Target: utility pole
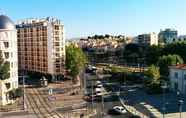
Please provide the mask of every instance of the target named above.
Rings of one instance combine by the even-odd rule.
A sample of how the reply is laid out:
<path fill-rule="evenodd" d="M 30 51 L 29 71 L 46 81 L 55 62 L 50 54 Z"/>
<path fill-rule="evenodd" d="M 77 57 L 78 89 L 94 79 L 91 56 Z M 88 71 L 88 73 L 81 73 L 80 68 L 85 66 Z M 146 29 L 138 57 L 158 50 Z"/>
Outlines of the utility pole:
<path fill-rule="evenodd" d="M 18 76 L 23 78 L 22 79 L 23 84 L 22 82 L 23 90 L 23 110 L 26 110 L 25 97 L 26 99 L 25 94 L 25 77 L 28 77 L 24 75 L 22 76 Z"/>
<path fill-rule="evenodd" d="M 93 104 L 93 79 L 91 82 L 91 90 L 92 96 L 91 94 L 92 106 L 92 112 L 94 107 Z"/>
<path fill-rule="evenodd" d="M 25 76 L 23 76 L 23 109 L 25 110 L 26 109 L 25 100 Z"/>
<path fill-rule="evenodd" d="M 104 96 L 102 94 L 102 117 L 104 117 Z"/>
<path fill-rule="evenodd" d="M 184 101 L 182 99 L 180 91 L 177 91 L 178 103 L 180 116 L 178 117 L 182 118 L 182 106 Z"/>
<path fill-rule="evenodd" d="M 161 86 L 161 87 L 163 90 L 163 108 L 162 106 L 163 114 L 163 118 L 165 118 L 165 109 L 166 111 L 165 102 L 165 91 L 167 88 L 167 84 L 164 80 Z"/>

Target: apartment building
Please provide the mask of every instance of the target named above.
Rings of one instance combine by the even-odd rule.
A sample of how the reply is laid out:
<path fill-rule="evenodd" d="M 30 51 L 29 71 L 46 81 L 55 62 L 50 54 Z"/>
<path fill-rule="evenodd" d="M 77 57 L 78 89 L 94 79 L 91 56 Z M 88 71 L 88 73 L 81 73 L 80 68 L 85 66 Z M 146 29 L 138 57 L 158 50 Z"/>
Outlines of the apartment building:
<path fill-rule="evenodd" d="M 164 30 L 161 30 L 158 35 L 159 39 L 159 42 L 162 43 L 171 43 L 177 41 L 178 34 L 177 30 L 172 29 L 168 28 Z"/>
<path fill-rule="evenodd" d="M 144 45 L 158 45 L 158 38 L 157 34 L 153 32 L 154 33 L 144 34 L 138 35 L 138 43 Z"/>
<path fill-rule="evenodd" d="M 59 19 L 49 17 L 45 18 L 39 19 L 29 19 L 23 20 L 18 22 L 16 26 L 17 31 L 18 45 L 19 72 L 24 72 L 22 71 L 31 72 L 38 72 L 46 74 L 56 75 L 60 75 L 64 73 L 65 55 L 65 45 L 64 30 L 64 26 Z"/>
<path fill-rule="evenodd" d="M 4 78 L 0 77 L 0 105 L 4 105 L 13 103 L 14 101 L 13 96 L 12 98 L 13 93 L 12 91 L 17 89 L 18 87 L 18 72 L 17 47 L 17 38 L 16 29 L 13 22 L 8 17 L 4 15 L 0 15 L 0 49 L 1 55 L 3 58 L 3 60 L 9 63 L 9 74 L 10 74 L 9 78 L 3 79 Z"/>

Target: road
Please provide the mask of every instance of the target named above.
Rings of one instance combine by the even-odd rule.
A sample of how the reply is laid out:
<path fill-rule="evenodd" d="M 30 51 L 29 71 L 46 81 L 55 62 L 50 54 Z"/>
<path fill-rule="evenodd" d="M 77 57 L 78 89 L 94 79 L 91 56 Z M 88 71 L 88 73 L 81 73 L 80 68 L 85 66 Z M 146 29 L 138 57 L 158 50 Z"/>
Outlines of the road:
<path fill-rule="evenodd" d="M 111 93 L 107 94 L 109 95 L 104 95 L 103 98 L 105 99 L 103 99 L 98 102 L 99 101 L 94 101 L 92 102 L 93 106 L 97 111 L 97 115 L 92 118 L 102 118 L 100 117 L 107 118 L 128 118 L 130 114 L 131 113 L 129 113 L 122 115 L 110 115 L 109 116 L 108 111 L 111 109 L 115 106 L 122 106 L 122 105 L 119 100 L 117 96 Z M 96 75 L 88 74 L 86 72 L 86 93 L 88 94 L 92 94 L 92 91 L 94 95 L 95 89 L 94 91 L 95 82 L 99 79 L 97 79 Z M 103 87 L 105 87 L 104 85 L 106 85 L 102 82 L 103 84 Z M 101 81 L 103 80 L 99 80 Z"/>
<path fill-rule="evenodd" d="M 38 118 L 63 118 L 63 116 L 57 112 L 55 110 L 50 103 L 45 97 L 45 94 L 40 90 L 38 89 L 40 88 L 26 88 L 26 97 L 27 105 L 29 112 L 34 113 L 36 115 L 37 115 Z"/>

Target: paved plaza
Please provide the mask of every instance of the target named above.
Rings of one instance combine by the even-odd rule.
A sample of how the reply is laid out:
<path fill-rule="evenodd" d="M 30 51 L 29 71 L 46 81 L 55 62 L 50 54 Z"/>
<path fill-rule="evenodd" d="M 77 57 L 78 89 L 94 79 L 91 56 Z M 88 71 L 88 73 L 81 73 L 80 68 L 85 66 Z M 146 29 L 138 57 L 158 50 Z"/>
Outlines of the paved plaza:
<path fill-rule="evenodd" d="M 128 92 L 127 96 L 122 96 L 123 100 L 126 100 L 129 105 L 133 106 L 139 111 L 147 115 L 148 116 L 157 117 L 159 118 L 163 116 L 163 106 L 165 106 L 165 110 L 164 112 L 166 117 L 169 118 L 175 118 L 179 116 L 179 108 L 180 108 L 178 104 L 178 96 L 173 92 L 166 93 L 164 97 L 166 98 L 163 101 L 163 94 L 155 95 L 150 95 L 146 94 L 146 92 L 141 89 L 133 89 L 133 90 Z M 183 112 L 186 112 L 186 105 L 185 101 L 182 105 L 182 115 L 183 117 L 185 113 Z M 185 98 L 183 95 L 183 100 L 185 100 Z"/>

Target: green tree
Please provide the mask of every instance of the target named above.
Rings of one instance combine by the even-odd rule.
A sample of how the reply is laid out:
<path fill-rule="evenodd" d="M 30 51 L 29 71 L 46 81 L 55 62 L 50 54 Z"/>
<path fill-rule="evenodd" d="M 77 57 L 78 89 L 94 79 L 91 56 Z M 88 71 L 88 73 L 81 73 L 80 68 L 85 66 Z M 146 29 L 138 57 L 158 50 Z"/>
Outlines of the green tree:
<path fill-rule="evenodd" d="M 174 65 L 177 64 L 183 64 L 184 62 L 182 58 L 178 55 L 174 55 L 176 54 L 172 55 L 169 55 L 165 56 L 165 55 L 160 57 L 158 61 L 158 65 L 160 68 L 160 74 L 167 77 L 169 74 L 169 70 L 168 66 Z"/>
<path fill-rule="evenodd" d="M 146 92 L 150 94 L 155 94 L 163 92 L 161 90 L 161 84 L 160 73 L 159 69 L 160 71 L 159 67 L 155 66 L 156 65 L 151 65 L 145 73 L 146 76 L 148 77 L 145 82 Z"/>
<path fill-rule="evenodd" d="M 170 55 L 176 54 L 182 57 L 185 63 L 186 61 L 186 54 L 185 56 L 186 52 L 186 41 L 181 41 L 179 42 L 172 43 L 165 45 L 165 46 L 163 50 L 162 51 L 162 55 L 167 55 L 172 54 Z"/>
<path fill-rule="evenodd" d="M 149 51 L 146 51 L 146 64 L 148 65 L 152 65 L 152 64 L 156 65 L 158 61 L 158 60 L 161 56 L 163 48 L 164 47 L 160 46 L 159 46 L 154 45 L 150 46 L 146 49 Z"/>
<path fill-rule="evenodd" d="M 149 78 L 153 80 L 151 81 L 157 82 L 158 82 L 158 81 L 160 77 L 160 73 L 159 69 L 160 71 L 159 67 L 155 66 L 156 65 L 152 65 L 147 69 L 149 70 L 145 71 L 145 75 Z"/>
<path fill-rule="evenodd" d="M 143 62 L 144 60 L 145 55 L 144 57 L 146 51 L 145 46 L 140 45 L 136 44 L 130 44 L 126 45 L 123 53 L 124 61 L 125 59 L 126 63 L 134 64 L 138 64 L 145 63 Z"/>
<path fill-rule="evenodd" d="M 86 56 L 80 48 L 75 46 L 72 44 L 70 44 L 70 45 L 66 47 L 66 68 L 68 71 L 68 72 L 72 78 L 76 81 L 74 82 L 78 82 L 75 80 L 78 80 L 78 76 L 82 69 L 84 69 L 86 62 L 87 64 L 87 60 Z"/>
<path fill-rule="evenodd" d="M 9 78 L 10 76 L 9 69 L 10 71 L 10 65 L 8 61 L 4 61 L 3 56 L 2 58 L 2 53 L 0 50 L 0 80 L 4 80 Z"/>

